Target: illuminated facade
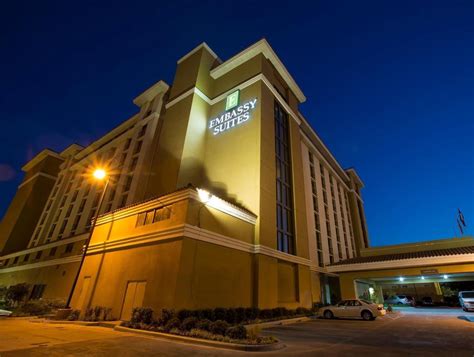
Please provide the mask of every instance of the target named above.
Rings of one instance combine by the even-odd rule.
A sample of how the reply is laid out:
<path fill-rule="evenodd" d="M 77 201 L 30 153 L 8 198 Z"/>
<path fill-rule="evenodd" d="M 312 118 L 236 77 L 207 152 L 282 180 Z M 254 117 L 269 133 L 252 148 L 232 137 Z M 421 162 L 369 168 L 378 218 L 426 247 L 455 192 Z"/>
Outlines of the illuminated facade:
<path fill-rule="evenodd" d="M 358 256 L 361 249 L 368 248 L 368 237 L 360 192 L 363 184 L 353 169 L 343 170 L 297 108 L 307 99 L 266 41 L 262 40 L 224 62 L 204 43 L 180 59 L 172 86 L 160 81 L 134 99 L 134 103 L 140 108 L 138 113 L 88 147 L 73 145 L 60 153 L 45 150 L 24 166 L 25 177 L 0 226 L 0 286 L 27 281 L 46 298 L 66 298 L 71 288 L 93 217 L 100 213 L 73 297 L 72 306 L 82 310 L 91 306 L 110 306 L 115 316 L 127 319 L 133 306 L 150 306 L 156 308 L 198 308 L 224 306 L 294 307 L 329 301 L 338 295 L 335 273 L 328 272 L 328 265 Z M 104 166 L 110 174 L 110 182 L 99 213 L 99 202 L 103 186 L 90 180 L 91 167 Z"/>

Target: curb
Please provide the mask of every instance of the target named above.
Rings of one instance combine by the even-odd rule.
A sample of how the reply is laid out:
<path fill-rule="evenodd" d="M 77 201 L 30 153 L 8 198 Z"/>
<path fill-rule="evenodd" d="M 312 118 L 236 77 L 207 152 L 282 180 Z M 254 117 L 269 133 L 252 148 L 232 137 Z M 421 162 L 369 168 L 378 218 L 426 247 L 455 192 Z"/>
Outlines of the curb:
<path fill-rule="evenodd" d="M 66 324 L 70 325 L 91 326 L 97 326 L 109 328 L 112 328 L 121 323 L 121 321 L 78 321 L 56 320 L 44 320 L 40 322 L 42 322 L 52 324 Z"/>
<path fill-rule="evenodd" d="M 265 322 L 254 324 L 244 325 L 244 327 L 248 330 L 255 328 L 259 328 L 264 329 L 273 327 L 278 326 L 282 326 L 297 323 L 310 321 L 313 320 L 309 317 L 297 317 L 299 318 L 294 318 L 290 319 L 280 320 Z"/>
<path fill-rule="evenodd" d="M 158 337 L 173 341 L 205 346 L 212 347 L 235 350 L 256 352 L 260 352 L 273 351 L 282 349 L 286 347 L 285 345 L 279 342 L 271 344 L 263 345 L 249 345 L 230 343 L 202 339 L 196 338 L 151 331 L 129 328 L 121 326 L 115 326 L 113 330 L 124 332 L 139 334 L 152 337 Z"/>

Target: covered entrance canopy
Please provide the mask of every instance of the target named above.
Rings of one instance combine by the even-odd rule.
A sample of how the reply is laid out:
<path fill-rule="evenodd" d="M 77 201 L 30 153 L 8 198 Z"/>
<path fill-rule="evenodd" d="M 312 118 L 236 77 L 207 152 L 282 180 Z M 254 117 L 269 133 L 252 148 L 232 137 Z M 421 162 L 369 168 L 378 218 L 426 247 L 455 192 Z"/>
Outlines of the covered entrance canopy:
<path fill-rule="evenodd" d="M 435 303 L 442 303 L 454 298 L 458 291 L 469 290 L 474 290 L 474 241 L 471 237 L 417 243 L 366 249 L 361 252 L 362 256 L 336 263 L 328 267 L 328 272 L 339 274 L 341 289 L 341 295 L 343 299 L 363 298 L 370 299 L 377 302 L 381 302 L 393 295 L 408 295 L 418 302 L 431 299 Z"/>

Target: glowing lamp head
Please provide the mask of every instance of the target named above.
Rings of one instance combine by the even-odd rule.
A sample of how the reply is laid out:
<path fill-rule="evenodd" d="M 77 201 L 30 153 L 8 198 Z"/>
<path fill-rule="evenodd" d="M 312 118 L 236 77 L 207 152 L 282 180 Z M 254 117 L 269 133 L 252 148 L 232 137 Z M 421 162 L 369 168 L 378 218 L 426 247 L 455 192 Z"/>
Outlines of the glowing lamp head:
<path fill-rule="evenodd" d="M 399 277 L 399 281 L 402 282 L 406 279 L 403 277 Z"/>
<path fill-rule="evenodd" d="M 421 280 L 425 280 L 425 277 L 423 276 L 421 276 Z"/>
<path fill-rule="evenodd" d="M 106 173 L 104 169 L 96 169 L 93 173 L 94 178 L 98 180 L 102 180 L 106 177 Z"/>
<path fill-rule="evenodd" d="M 448 275 L 443 275 L 444 280 L 445 279 L 448 279 Z"/>
<path fill-rule="evenodd" d="M 372 294 L 370 295 L 374 294 L 375 291 L 373 287 L 369 287 L 369 289 L 368 289 L 370 294 Z"/>
<path fill-rule="evenodd" d="M 211 197 L 211 195 L 208 191 L 201 189 L 197 189 L 199 197 L 201 201 L 201 202 L 205 203 L 209 201 Z"/>

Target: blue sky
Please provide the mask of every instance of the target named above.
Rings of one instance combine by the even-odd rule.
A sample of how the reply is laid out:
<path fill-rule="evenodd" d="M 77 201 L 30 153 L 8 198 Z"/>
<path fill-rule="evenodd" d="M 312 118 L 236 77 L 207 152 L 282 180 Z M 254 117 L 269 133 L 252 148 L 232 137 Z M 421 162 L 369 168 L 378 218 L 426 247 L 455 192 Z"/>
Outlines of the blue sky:
<path fill-rule="evenodd" d="M 60 151 L 74 141 L 86 145 L 136 112 L 132 99 L 143 90 L 160 79 L 172 83 L 176 60 L 204 40 L 224 60 L 263 37 L 268 40 L 308 98 L 301 111 L 344 167 L 354 166 L 366 185 L 363 194 L 372 246 L 449 237 L 456 235 L 456 208 L 461 208 L 467 220 L 469 233 L 474 234 L 474 143 L 474 1 L 347 1 L 283 2 L 225 1 L 177 2 L 138 1 L 125 3 L 82 1 L 78 2 L 24 1 L 4 4 L 0 17 L 0 122 L 0 214 L 4 213 L 22 177 L 21 165 L 45 147 Z"/>

